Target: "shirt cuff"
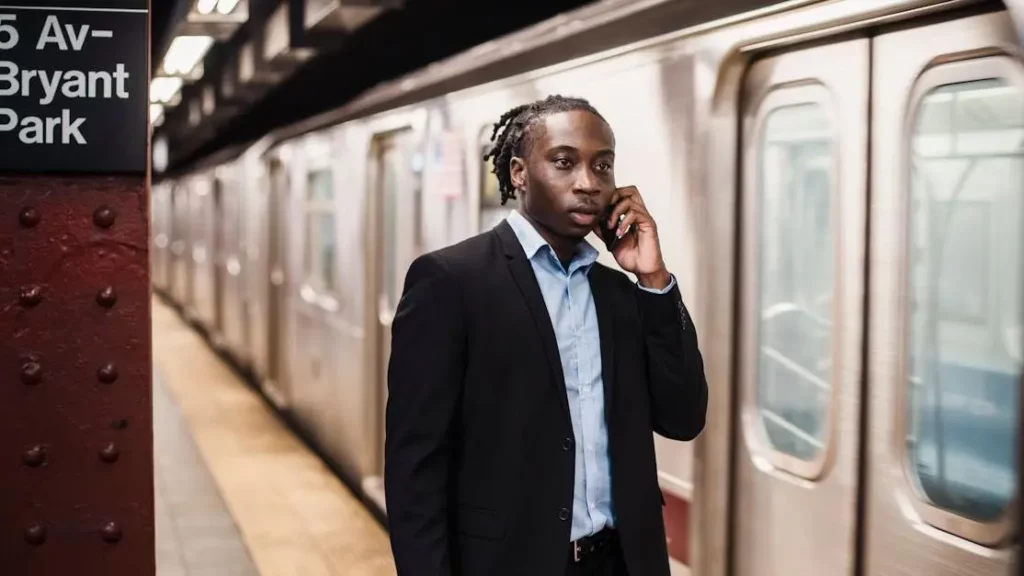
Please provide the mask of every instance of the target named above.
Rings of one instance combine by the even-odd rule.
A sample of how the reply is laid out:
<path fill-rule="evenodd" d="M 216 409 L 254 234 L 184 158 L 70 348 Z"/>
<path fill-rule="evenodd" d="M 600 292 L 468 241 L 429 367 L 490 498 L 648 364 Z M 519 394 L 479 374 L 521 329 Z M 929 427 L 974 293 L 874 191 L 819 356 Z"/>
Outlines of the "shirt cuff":
<path fill-rule="evenodd" d="M 646 292 L 654 294 L 665 294 L 671 291 L 675 287 L 676 283 L 675 276 L 670 274 L 670 282 L 665 288 L 660 290 L 651 288 L 645 287 L 641 285 L 637 282 L 638 287 Z"/>

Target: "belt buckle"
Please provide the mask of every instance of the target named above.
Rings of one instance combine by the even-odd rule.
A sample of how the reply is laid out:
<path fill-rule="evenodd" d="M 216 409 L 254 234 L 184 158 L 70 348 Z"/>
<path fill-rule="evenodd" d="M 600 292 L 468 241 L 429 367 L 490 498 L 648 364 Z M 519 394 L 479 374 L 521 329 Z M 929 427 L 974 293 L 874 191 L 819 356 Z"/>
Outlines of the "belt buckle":
<path fill-rule="evenodd" d="M 578 541 L 573 543 L 573 550 L 574 562 L 578 564 L 580 561 L 580 546 Z"/>

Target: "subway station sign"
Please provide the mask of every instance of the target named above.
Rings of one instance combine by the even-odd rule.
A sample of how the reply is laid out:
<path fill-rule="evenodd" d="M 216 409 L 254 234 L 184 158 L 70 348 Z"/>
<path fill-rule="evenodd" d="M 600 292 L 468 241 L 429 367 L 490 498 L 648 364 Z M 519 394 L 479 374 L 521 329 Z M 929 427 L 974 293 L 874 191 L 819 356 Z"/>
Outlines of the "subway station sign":
<path fill-rule="evenodd" d="M 0 1 L 0 172 L 64 173 L 144 173 L 148 164 L 147 141 L 149 129 L 148 65 L 148 0 L 70 0 L 45 2 L 26 0 L 5 5 Z"/>

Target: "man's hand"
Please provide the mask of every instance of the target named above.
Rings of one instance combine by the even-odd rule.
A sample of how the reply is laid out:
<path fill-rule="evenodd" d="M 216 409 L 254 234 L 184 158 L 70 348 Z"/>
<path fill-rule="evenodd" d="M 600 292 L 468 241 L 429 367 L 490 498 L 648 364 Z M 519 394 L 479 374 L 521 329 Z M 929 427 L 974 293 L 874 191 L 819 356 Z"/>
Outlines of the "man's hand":
<path fill-rule="evenodd" d="M 671 280 L 663 259 L 656 224 L 647 209 L 639 192 L 635 186 L 627 186 L 616 190 L 612 198 L 612 204 L 617 203 L 608 220 L 600 222 L 596 225 L 610 228 L 617 225 L 616 235 L 620 238 L 612 253 L 616 261 L 621 268 L 636 275 L 639 283 L 644 287 L 661 290 L 668 286 Z M 620 223 L 619 218 L 624 215 Z"/>

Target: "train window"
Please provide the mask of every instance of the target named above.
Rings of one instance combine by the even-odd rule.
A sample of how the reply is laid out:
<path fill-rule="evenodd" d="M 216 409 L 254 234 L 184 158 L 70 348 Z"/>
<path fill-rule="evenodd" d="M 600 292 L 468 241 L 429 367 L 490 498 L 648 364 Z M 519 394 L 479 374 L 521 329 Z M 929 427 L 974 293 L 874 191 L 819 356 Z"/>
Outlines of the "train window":
<path fill-rule="evenodd" d="M 397 282 L 398 273 L 396 269 L 398 265 L 397 244 L 399 239 L 398 218 L 400 191 L 400 184 L 399 179 L 402 160 L 401 152 L 397 149 L 394 142 L 388 142 L 382 156 L 383 229 L 384 249 L 383 281 L 388 310 L 395 310 L 397 306 L 401 288 Z"/>
<path fill-rule="evenodd" d="M 307 279 L 315 289 L 330 292 L 337 291 L 335 268 L 336 254 L 336 240 L 333 181 L 331 169 L 313 170 L 308 174 L 305 221 L 305 248 L 304 261 Z"/>
<path fill-rule="evenodd" d="M 831 121 L 825 107 L 819 102 L 796 102 L 792 100 L 768 111 L 762 125 L 756 188 L 760 196 L 759 351 L 757 385 L 760 420 L 768 444 L 788 460 L 811 462 L 819 460 L 827 442 L 832 401 L 834 265 L 833 194 L 835 175 L 834 145 Z M 807 466 L 796 466 L 794 472 Z"/>
<path fill-rule="evenodd" d="M 926 92 L 917 104 L 910 144 L 907 276 L 908 315 L 906 361 L 908 396 L 907 454 L 916 490 L 922 498 L 934 506 L 978 522 L 997 521 L 1012 501 L 1016 482 L 1016 427 L 1018 419 L 1018 386 L 1021 378 L 1022 270 L 1024 259 L 1021 216 L 1024 204 L 1024 92 L 1007 82 L 996 78 L 939 85 Z"/>

